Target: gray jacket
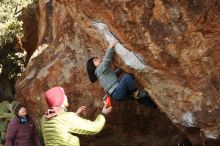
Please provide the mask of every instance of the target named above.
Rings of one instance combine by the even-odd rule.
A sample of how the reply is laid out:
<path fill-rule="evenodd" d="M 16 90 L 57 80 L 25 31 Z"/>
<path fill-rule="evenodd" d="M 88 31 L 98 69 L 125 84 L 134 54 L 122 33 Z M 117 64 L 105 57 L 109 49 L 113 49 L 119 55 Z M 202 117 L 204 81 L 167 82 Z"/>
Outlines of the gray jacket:
<path fill-rule="evenodd" d="M 112 48 L 108 48 L 105 55 L 103 59 L 103 62 L 96 68 L 95 73 L 98 79 L 101 84 L 102 88 L 103 87 L 105 92 L 111 95 L 111 94 L 117 86 L 118 85 L 117 78 L 117 77 L 114 71 L 111 69 L 110 64 L 112 60 L 114 53 L 114 49 Z"/>

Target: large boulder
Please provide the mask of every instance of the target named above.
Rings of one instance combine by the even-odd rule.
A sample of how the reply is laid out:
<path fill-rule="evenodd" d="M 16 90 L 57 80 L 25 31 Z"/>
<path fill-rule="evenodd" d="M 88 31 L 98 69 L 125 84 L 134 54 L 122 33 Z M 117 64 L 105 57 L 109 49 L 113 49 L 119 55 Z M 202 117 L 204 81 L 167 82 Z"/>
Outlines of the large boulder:
<path fill-rule="evenodd" d="M 205 0 L 201 1 L 193 0 L 141 0 L 137 1 L 129 0 L 94 1 L 90 0 L 39 0 L 38 7 L 38 29 L 37 46 L 22 77 L 17 82 L 17 98 L 26 104 L 32 116 L 38 125 L 40 125 L 40 118 L 47 108 L 43 96 L 44 91 L 54 86 L 63 86 L 71 102 L 70 110 L 75 110 L 81 105 L 85 104 L 91 109 L 86 118 L 94 118 L 97 113 L 96 109 L 101 105 L 101 97 L 105 94 L 98 83 L 91 84 L 88 79 L 86 71 L 86 60 L 92 56 L 103 56 L 109 41 L 114 38 L 120 40 L 115 49 L 116 53 L 114 60 L 116 66 L 120 66 L 126 71 L 132 73 L 139 82 L 148 90 L 161 112 L 152 111 L 133 101 L 120 103 L 113 102 L 113 111 L 107 120 L 107 125 L 103 132 L 92 138 L 83 137 L 81 141 L 86 145 L 92 144 L 99 145 L 147 145 L 151 146 L 164 145 L 170 146 L 183 144 L 204 145 L 215 146 L 220 145 L 220 101 L 219 95 L 220 79 L 219 64 L 220 60 L 219 13 L 220 2 L 216 0 Z"/>

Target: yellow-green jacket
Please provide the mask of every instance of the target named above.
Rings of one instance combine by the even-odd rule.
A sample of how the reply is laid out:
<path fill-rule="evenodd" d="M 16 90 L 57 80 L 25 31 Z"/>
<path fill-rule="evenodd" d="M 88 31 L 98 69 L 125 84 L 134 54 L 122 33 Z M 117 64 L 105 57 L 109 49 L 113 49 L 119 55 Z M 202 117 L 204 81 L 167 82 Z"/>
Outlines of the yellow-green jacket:
<path fill-rule="evenodd" d="M 101 131 L 105 123 L 105 119 L 103 115 L 98 115 L 96 119 L 93 121 L 87 120 L 80 117 L 74 113 L 72 112 L 64 112 L 49 120 L 43 116 L 42 121 L 42 131 L 46 146 L 80 146 L 79 138 L 76 136 L 74 136 L 74 132 L 76 134 L 90 135 L 95 134 Z"/>

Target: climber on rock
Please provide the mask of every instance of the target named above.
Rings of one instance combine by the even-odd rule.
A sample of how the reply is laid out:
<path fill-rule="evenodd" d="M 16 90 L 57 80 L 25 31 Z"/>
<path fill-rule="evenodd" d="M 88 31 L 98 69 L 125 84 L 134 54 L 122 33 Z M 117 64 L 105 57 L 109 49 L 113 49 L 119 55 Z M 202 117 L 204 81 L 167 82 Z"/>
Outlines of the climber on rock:
<path fill-rule="evenodd" d="M 72 112 L 67 112 L 66 108 L 68 107 L 68 101 L 63 88 L 61 87 L 53 87 L 44 93 L 45 98 L 49 108 L 42 118 L 42 131 L 46 146 L 80 146 L 79 138 L 75 135 L 74 134 L 88 135 L 92 135 L 96 134 L 102 130 L 105 123 L 105 119 L 104 115 L 106 115 L 111 112 L 112 107 L 106 108 L 106 103 L 104 106 L 102 110 L 102 114 L 99 114 L 95 120 L 93 121 L 87 120 L 83 118 L 80 117 L 79 114 L 86 110 L 86 106 L 81 106 L 77 111 L 76 113 Z"/>
<path fill-rule="evenodd" d="M 115 72 L 111 69 L 110 65 L 114 54 L 114 49 L 115 45 L 119 42 L 116 40 L 109 41 L 110 42 L 105 55 L 102 62 L 101 62 L 100 58 L 96 57 L 94 57 L 90 58 L 87 62 L 87 70 L 89 78 L 92 83 L 98 80 L 100 80 L 99 81 L 107 94 L 110 95 L 111 99 L 118 101 L 122 101 L 135 99 L 140 103 L 148 107 L 155 109 L 157 108 L 156 104 L 152 101 L 150 96 L 147 91 L 138 89 L 136 84 L 135 84 L 133 76 L 130 74 L 124 74 L 122 78 L 120 79 L 119 80 Z"/>

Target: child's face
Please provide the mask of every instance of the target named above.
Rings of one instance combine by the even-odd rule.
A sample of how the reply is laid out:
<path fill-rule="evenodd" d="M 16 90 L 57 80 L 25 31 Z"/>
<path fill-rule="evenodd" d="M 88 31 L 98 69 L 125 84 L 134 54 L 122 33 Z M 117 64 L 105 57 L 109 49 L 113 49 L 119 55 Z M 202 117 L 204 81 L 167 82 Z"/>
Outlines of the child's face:
<path fill-rule="evenodd" d="M 100 65 L 101 63 L 101 62 L 100 58 L 97 57 L 93 59 L 93 62 L 96 67 Z"/>

